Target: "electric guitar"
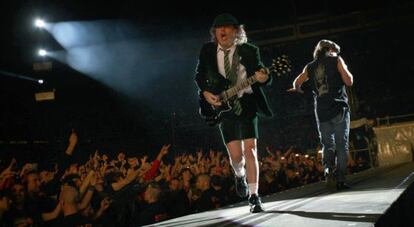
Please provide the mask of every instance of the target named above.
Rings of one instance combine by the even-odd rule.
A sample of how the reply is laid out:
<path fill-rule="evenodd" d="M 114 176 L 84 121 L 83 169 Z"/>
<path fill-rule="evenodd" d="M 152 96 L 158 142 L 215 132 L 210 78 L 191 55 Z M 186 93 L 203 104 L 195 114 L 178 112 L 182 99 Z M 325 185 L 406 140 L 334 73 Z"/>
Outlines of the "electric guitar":
<path fill-rule="evenodd" d="M 218 106 L 212 105 L 206 101 L 201 91 L 199 95 L 200 96 L 199 103 L 200 107 L 199 109 L 199 113 L 209 126 L 213 126 L 220 123 L 221 117 L 223 113 L 229 112 L 233 109 L 233 105 L 234 101 L 238 98 L 237 94 L 242 90 L 252 85 L 258 81 L 256 76 L 250 76 L 245 79 L 233 87 L 229 87 L 230 81 L 224 78 L 220 82 L 215 88 L 209 89 L 212 93 L 217 95 L 222 105 Z M 272 60 L 272 65 L 268 68 L 271 77 L 272 73 L 279 77 L 286 74 L 291 72 L 291 65 L 287 55 L 282 55 Z"/>

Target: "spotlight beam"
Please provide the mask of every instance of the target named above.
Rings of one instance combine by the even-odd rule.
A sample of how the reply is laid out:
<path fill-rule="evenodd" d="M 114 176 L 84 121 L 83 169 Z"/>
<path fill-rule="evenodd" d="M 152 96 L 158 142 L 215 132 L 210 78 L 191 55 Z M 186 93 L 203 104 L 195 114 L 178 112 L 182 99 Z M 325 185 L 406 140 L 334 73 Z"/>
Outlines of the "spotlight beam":
<path fill-rule="evenodd" d="M 31 77 L 20 75 L 14 73 L 1 70 L 0 69 L 0 74 L 2 75 L 11 77 L 20 79 L 27 80 L 35 82 L 39 84 L 43 84 L 44 82 L 44 80 L 42 79 L 36 79 Z"/>

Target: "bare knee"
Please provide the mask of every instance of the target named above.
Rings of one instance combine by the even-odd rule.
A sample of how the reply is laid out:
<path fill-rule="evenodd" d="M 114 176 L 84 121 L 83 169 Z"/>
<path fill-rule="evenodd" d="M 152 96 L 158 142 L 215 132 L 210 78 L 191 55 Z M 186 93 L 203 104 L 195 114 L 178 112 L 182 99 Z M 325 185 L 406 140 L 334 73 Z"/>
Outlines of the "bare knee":
<path fill-rule="evenodd" d="M 243 154 L 242 150 L 241 143 L 240 141 L 232 141 L 226 145 L 228 153 L 232 162 L 237 162 L 235 163 L 241 162 L 243 158 Z"/>
<path fill-rule="evenodd" d="M 253 160 L 257 159 L 257 150 L 256 146 L 255 141 L 244 142 L 244 154 L 247 160 Z"/>

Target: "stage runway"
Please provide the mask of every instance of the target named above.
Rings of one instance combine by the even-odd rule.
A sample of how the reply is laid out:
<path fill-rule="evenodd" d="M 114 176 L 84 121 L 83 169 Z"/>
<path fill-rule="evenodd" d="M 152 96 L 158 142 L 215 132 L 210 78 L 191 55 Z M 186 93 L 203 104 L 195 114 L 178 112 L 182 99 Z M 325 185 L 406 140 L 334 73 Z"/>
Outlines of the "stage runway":
<path fill-rule="evenodd" d="M 376 222 L 398 198 L 414 180 L 414 163 L 407 163 L 398 165 L 372 169 L 348 176 L 352 189 L 345 191 L 332 193 L 325 189 L 325 185 L 321 182 L 285 191 L 261 198 L 267 212 L 255 214 L 249 213 L 249 208 L 246 202 L 241 203 L 211 211 L 189 215 L 154 224 L 153 226 L 270 226 L 309 227 L 314 226 L 320 227 L 324 226 L 328 227 L 337 226 L 373 226 Z"/>

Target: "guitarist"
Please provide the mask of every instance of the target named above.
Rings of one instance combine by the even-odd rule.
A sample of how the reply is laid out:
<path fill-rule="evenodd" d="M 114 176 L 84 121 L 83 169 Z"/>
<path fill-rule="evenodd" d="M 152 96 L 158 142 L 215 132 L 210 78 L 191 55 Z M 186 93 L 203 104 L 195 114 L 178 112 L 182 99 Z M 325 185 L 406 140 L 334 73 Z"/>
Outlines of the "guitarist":
<path fill-rule="evenodd" d="M 269 107 L 262 88 L 263 85 L 271 83 L 271 77 L 261 61 L 258 47 L 251 44 L 247 43 L 247 37 L 243 27 L 234 16 L 227 14 L 221 14 L 215 18 L 210 31 L 213 40 L 203 45 L 200 52 L 196 73 L 195 80 L 200 92 L 200 96 L 202 100 L 211 106 L 218 106 L 222 105 L 218 96 L 221 91 L 216 91 L 220 84 L 223 80 L 229 82 L 230 88 L 242 80 L 250 76 L 255 76 L 259 83 L 256 83 L 246 88 L 238 93 L 236 101 L 232 104 L 232 110 L 221 115 L 219 128 L 230 158 L 230 162 L 235 174 L 236 193 L 243 198 L 248 196 L 251 213 L 263 212 L 263 208 L 258 193 L 258 176 L 259 178 L 257 151 L 258 125 L 258 115 L 268 117 L 272 117 L 272 113 Z"/>
<path fill-rule="evenodd" d="M 334 190 L 344 190 L 350 187 L 345 181 L 345 176 L 347 169 L 347 162 L 349 150 L 348 145 L 350 125 L 350 114 L 346 90 L 346 86 L 353 86 L 353 76 L 344 61 L 339 55 L 340 51 L 340 46 L 334 42 L 329 40 L 320 40 L 316 46 L 313 54 L 314 60 L 306 65 L 303 70 L 296 78 L 293 83 L 293 88 L 289 89 L 288 92 L 296 92 L 303 93 L 301 86 L 303 83 L 309 81 L 309 86 L 312 91 L 314 98 L 314 110 L 319 133 L 320 140 L 323 147 L 323 156 L 324 174 L 326 178 L 326 183 L 329 189 Z"/>

